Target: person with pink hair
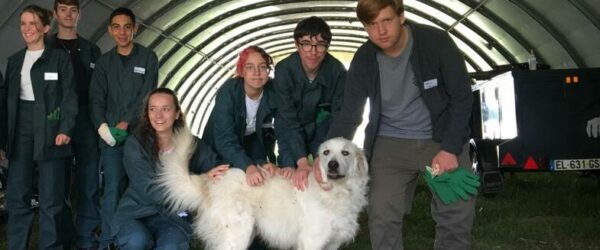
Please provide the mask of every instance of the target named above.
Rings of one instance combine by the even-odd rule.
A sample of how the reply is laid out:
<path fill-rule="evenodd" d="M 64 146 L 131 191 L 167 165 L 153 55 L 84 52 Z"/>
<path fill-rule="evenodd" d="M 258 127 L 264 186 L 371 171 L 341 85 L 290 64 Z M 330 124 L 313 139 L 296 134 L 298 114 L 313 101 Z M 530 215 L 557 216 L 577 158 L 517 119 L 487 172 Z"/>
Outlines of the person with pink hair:
<path fill-rule="evenodd" d="M 203 133 L 203 139 L 214 148 L 224 161 L 231 164 L 231 166 L 245 170 L 247 175 L 247 183 L 251 186 L 262 185 L 267 173 L 273 173 L 275 169 L 272 163 L 276 163 L 274 151 L 275 142 L 274 119 L 277 108 L 277 103 L 269 74 L 272 68 L 273 60 L 263 49 L 257 46 L 249 46 L 240 53 L 236 67 L 235 76 L 223 84 L 219 89 L 216 96 L 214 107 Z M 291 177 L 294 172 L 292 168 L 287 168 L 281 172 L 287 177 Z M 266 172 L 259 170 L 265 166 Z"/>
<path fill-rule="evenodd" d="M 276 140 L 274 126 L 274 119 L 277 111 L 278 103 L 269 74 L 272 70 L 273 60 L 263 49 L 257 46 L 249 46 L 240 53 L 236 67 L 235 76 L 223 84 L 219 89 L 216 96 L 214 108 L 204 129 L 202 139 L 214 148 L 223 161 L 233 167 L 245 170 L 247 183 L 251 186 L 258 186 L 263 184 L 266 178 L 275 173 L 277 169 L 274 165 L 276 161 L 274 150 Z M 277 172 L 287 178 L 291 178 L 294 173 L 293 168 L 285 168 Z M 264 249 L 256 239 L 249 249 Z"/>

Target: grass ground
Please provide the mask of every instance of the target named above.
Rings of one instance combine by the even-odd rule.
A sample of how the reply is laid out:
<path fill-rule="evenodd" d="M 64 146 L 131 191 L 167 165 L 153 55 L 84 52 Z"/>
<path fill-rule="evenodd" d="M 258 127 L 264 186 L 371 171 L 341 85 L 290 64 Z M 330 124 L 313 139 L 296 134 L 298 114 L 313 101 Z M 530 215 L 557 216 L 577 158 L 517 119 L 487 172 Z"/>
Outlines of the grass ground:
<path fill-rule="evenodd" d="M 477 215 L 473 229 L 473 249 L 585 249 L 600 249 L 600 208 L 600 187 L 595 177 L 587 178 L 580 178 L 578 172 L 567 173 L 524 173 L 506 174 L 505 191 L 491 198 L 479 197 L 476 206 Z M 418 187 L 412 213 L 406 217 L 404 233 L 404 243 L 405 249 L 433 249 L 435 230 L 429 207 L 431 196 L 425 184 L 421 182 Z M 354 243 L 343 249 L 361 250 L 370 249 L 367 229 L 363 226 Z M 361 226 L 366 224 L 366 218 L 362 218 Z"/>
<path fill-rule="evenodd" d="M 575 171 L 565 173 L 517 173 L 513 175 L 506 174 L 505 190 L 493 198 L 479 197 L 476 208 L 477 215 L 473 231 L 473 249 L 600 249 L 600 238 L 598 234 L 600 230 L 600 187 L 596 178 L 581 178 Z M 430 216 L 429 203 L 431 196 L 424 183 L 420 183 L 417 189 L 417 195 L 413 207 L 413 211 L 406 219 L 404 237 L 405 249 L 432 249 L 434 238 L 434 223 Z M 366 225 L 367 219 L 364 215 L 360 218 L 362 227 L 360 232 L 353 243 L 343 248 L 349 250 L 361 250 L 370 249 L 370 245 Z M 6 249 L 5 223 L 0 226 L 0 249 Z M 194 249 L 200 249 L 199 244 L 195 244 Z"/>

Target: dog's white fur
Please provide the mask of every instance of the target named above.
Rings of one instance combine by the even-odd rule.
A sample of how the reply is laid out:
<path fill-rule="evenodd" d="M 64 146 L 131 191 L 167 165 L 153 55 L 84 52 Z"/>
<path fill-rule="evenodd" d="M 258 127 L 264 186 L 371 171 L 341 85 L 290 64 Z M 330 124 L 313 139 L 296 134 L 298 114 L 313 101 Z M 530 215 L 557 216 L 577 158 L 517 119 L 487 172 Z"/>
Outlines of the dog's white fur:
<path fill-rule="evenodd" d="M 337 249 L 344 243 L 351 241 L 356 234 L 359 226 L 357 221 L 359 213 L 367 203 L 366 197 L 368 177 L 368 166 L 362 150 L 346 139 L 336 138 L 324 142 L 319 148 L 320 162 L 319 166 L 327 186 L 332 189 L 325 191 L 319 186 L 311 172 L 309 176 L 309 185 L 305 191 L 297 191 L 290 181 L 276 175 L 268 179 L 259 187 L 247 186 L 245 173 L 241 169 L 231 168 L 220 181 L 213 182 L 205 175 L 190 175 L 188 168 L 188 160 L 194 151 L 194 138 L 188 131 L 176 134 L 174 152 L 160 157 L 163 167 L 158 182 L 167 189 L 166 202 L 172 205 L 174 211 L 188 210 L 198 212 L 193 224 L 194 234 L 204 240 L 208 248 L 217 250 L 246 249 L 256 233 L 271 247 L 282 249 L 302 249 L 306 250 Z M 337 164 L 338 172 L 332 168 Z"/>

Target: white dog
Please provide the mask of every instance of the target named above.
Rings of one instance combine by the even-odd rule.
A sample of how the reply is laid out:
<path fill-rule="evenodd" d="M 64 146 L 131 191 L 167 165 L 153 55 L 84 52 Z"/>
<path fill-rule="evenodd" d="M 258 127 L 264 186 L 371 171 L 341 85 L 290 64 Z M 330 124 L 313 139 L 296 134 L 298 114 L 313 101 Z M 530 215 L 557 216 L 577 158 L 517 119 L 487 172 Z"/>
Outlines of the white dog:
<path fill-rule="evenodd" d="M 368 177 L 368 166 L 362 150 L 346 139 L 336 138 L 324 142 L 319 149 L 321 171 L 324 182 L 318 185 L 311 171 L 308 188 L 304 191 L 297 191 L 290 181 L 276 175 L 268 179 L 259 187 L 247 186 L 245 173 L 241 169 L 231 168 L 222 179 L 213 183 L 206 175 L 190 175 L 187 163 L 194 148 L 192 135 L 188 133 L 177 134 L 175 151 L 160 158 L 164 167 L 158 182 L 167 189 L 166 201 L 170 203 L 174 211 L 188 210 L 198 212 L 193 225 L 195 235 L 203 239 L 209 249 L 227 250 L 234 249 L 246 249 L 256 233 L 271 247 L 282 249 L 301 249 L 305 250 L 336 249 L 353 239 L 357 232 L 359 225 L 357 221 L 359 213 L 367 203 L 366 197 Z"/>

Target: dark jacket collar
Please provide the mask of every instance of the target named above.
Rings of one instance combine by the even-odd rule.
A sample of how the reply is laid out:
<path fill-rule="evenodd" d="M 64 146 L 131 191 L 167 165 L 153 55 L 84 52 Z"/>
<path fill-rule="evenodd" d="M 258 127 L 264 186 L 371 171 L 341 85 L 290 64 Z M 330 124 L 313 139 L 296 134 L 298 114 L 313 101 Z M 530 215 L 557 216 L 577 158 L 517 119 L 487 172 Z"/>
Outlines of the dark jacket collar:
<path fill-rule="evenodd" d="M 327 87 L 331 87 L 331 82 L 325 80 L 325 75 L 329 72 L 333 71 L 332 67 L 332 63 L 333 57 L 327 52 L 318 70 L 317 75 L 313 82 L 314 83 Z M 299 70 L 302 79 L 297 79 L 308 82 L 308 79 L 304 71 L 299 53 L 299 52 L 295 51 L 290 56 L 290 66 L 295 69 Z"/>
<path fill-rule="evenodd" d="M 267 82 L 263 87 L 262 96 L 259 107 L 259 110 L 261 110 L 274 107 L 272 99 L 276 97 L 270 93 L 275 90 L 273 90 L 273 86 L 272 79 L 270 77 Z M 229 80 L 235 82 L 235 93 L 241 102 L 238 104 L 240 111 L 245 118 L 246 107 L 245 106 L 245 100 L 246 96 L 245 94 L 243 78 L 241 77 L 236 77 Z"/>
<path fill-rule="evenodd" d="M 82 50 L 87 50 L 91 48 L 91 43 L 86 40 L 78 34 L 77 35 L 78 45 L 81 51 Z M 46 40 L 46 44 L 52 46 L 58 41 L 57 33 L 47 37 Z"/>
<path fill-rule="evenodd" d="M 22 66 L 27 48 L 28 47 L 25 47 L 10 57 L 8 59 L 9 63 L 17 63 L 17 64 Z M 45 44 L 45 46 L 44 50 L 42 54 L 38 60 L 44 60 L 49 57 L 50 53 L 52 53 L 53 48 Z"/>
<path fill-rule="evenodd" d="M 126 56 L 129 57 L 136 56 L 138 53 L 139 47 L 140 45 L 135 42 L 134 41 L 133 46 L 131 53 L 128 55 Z M 117 51 L 117 46 L 115 46 L 108 52 L 110 53 L 114 55 L 114 56 L 118 56 L 119 55 Z"/>

